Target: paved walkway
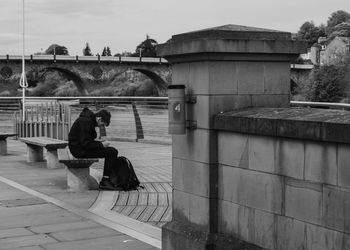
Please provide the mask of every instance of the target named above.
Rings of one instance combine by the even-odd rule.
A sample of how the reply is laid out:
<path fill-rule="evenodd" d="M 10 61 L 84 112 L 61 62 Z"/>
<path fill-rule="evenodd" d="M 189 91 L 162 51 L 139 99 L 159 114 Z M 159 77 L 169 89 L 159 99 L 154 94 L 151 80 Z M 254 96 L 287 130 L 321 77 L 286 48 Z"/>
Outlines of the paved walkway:
<path fill-rule="evenodd" d="M 0 249 L 32 249 L 154 249 L 161 248 L 161 231 L 160 226 L 171 219 L 171 145 L 164 145 L 129 142 L 112 142 L 121 154 L 132 160 L 136 172 L 145 189 L 129 192 L 122 192 L 90 190 L 85 192 L 69 192 L 66 188 L 66 182 L 65 169 L 46 169 L 45 163 L 27 163 L 25 156 L 25 145 L 19 141 L 8 139 L 8 156 L 0 156 Z M 102 163 L 97 163 L 91 169 L 91 173 L 99 182 L 102 172 Z"/>

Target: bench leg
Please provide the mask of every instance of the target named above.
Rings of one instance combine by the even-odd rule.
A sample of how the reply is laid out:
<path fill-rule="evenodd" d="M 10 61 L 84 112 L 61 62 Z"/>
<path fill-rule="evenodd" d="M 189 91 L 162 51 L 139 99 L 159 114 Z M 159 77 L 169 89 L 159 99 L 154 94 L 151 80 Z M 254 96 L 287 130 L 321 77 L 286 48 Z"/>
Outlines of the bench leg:
<path fill-rule="evenodd" d="M 43 154 L 43 148 L 39 146 L 32 145 L 28 145 L 27 143 L 28 154 L 28 158 L 27 161 L 30 162 L 35 162 L 44 161 Z"/>
<path fill-rule="evenodd" d="M 5 138 L 4 140 L 0 140 L 0 155 L 7 155 L 7 141 Z"/>
<path fill-rule="evenodd" d="M 67 185 L 69 190 L 78 192 L 79 191 L 84 191 L 89 189 L 90 177 L 90 173 L 89 168 L 70 168 L 66 167 L 67 173 Z"/>
<path fill-rule="evenodd" d="M 53 149 L 55 150 L 47 150 L 46 157 L 47 164 L 47 168 L 50 169 L 62 168 L 64 167 L 59 161 L 58 157 L 58 153 L 57 149 Z"/>

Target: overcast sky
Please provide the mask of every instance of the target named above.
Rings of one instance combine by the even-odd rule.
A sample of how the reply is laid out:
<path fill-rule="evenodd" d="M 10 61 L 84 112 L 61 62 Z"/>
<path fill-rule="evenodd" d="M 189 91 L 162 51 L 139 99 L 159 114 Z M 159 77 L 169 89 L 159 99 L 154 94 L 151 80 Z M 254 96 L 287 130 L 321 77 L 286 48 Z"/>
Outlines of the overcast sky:
<path fill-rule="evenodd" d="M 47 49 L 50 45 L 55 43 L 67 47 L 70 55 L 82 55 L 82 50 L 88 41 L 93 54 L 101 53 L 104 46 L 109 46 L 113 54 L 125 51 L 134 52 L 137 45 L 145 39 L 147 34 L 159 43 L 163 43 L 176 34 L 229 24 L 234 24 L 279 30 L 291 32 L 296 32 L 304 22 L 313 20 L 316 25 L 326 22 L 331 13 L 338 10 L 350 11 L 350 0 L 25 0 L 25 34 L 26 54 L 33 54 Z M 0 0 L 0 55 L 22 55 L 22 0 Z"/>

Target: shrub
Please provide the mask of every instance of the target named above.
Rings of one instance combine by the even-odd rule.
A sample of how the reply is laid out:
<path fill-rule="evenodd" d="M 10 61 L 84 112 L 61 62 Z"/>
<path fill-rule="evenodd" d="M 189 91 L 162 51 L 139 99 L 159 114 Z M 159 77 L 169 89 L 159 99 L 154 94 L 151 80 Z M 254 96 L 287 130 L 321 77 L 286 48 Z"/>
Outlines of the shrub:
<path fill-rule="evenodd" d="M 338 65 L 326 65 L 314 69 L 309 80 L 308 84 L 304 87 L 307 100 L 317 102 L 338 102 L 345 97 L 346 81 L 345 75 L 346 77 L 345 67 Z"/>
<path fill-rule="evenodd" d="M 54 96 L 79 96 L 81 95 L 78 90 L 74 83 L 75 82 L 69 81 L 62 84 L 60 85 L 55 89 L 53 91 Z"/>

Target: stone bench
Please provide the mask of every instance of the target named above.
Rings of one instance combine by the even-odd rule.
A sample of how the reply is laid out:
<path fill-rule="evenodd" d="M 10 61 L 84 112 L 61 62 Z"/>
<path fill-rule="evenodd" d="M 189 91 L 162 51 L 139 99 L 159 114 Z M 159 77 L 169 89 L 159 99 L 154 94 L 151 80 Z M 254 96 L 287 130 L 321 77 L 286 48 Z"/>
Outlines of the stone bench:
<path fill-rule="evenodd" d="M 69 145 L 67 141 L 46 137 L 29 137 L 27 138 L 19 138 L 20 141 L 26 143 L 28 151 L 27 162 L 37 162 L 44 161 L 43 152 L 43 148 L 47 149 L 46 160 L 48 169 L 53 169 L 62 167 L 58 159 L 58 149 L 62 149 Z"/>
<path fill-rule="evenodd" d="M 97 189 L 98 185 L 95 179 L 90 176 L 90 167 L 94 162 L 98 162 L 100 160 L 97 158 L 76 158 L 72 156 L 68 149 L 65 154 L 61 154 L 60 157 L 59 162 L 64 164 L 66 166 L 67 178 L 67 186 L 70 191 L 83 191 L 91 189 Z"/>
<path fill-rule="evenodd" d="M 0 133 L 0 155 L 7 155 L 7 137 L 15 136 L 18 134 L 12 133 Z"/>

